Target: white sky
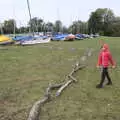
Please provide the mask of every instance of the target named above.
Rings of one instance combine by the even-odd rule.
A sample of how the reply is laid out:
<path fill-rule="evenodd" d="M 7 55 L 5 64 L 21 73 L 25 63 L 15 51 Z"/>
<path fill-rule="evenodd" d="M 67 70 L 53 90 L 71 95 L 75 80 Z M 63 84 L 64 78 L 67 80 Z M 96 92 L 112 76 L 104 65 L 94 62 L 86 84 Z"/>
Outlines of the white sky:
<path fill-rule="evenodd" d="M 30 4 L 31 11 L 32 17 L 36 17 L 43 18 L 45 22 L 51 21 L 49 22 L 55 22 L 55 20 L 59 20 L 58 19 L 62 21 L 64 25 L 69 26 L 72 21 L 77 20 L 79 19 L 83 21 L 87 21 L 91 12 L 95 11 L 98 8 L 111 8 L 116 16 L 120 16 L 120 0 L 29 0 Z M 2 22 L 5 20 L 13 18 L 14 19 L 17 21 L 17 25 L 26 25 L 29 19 L 29 17 L 27 5 L 27 0 L 0 0 L 0 22 Z"/>

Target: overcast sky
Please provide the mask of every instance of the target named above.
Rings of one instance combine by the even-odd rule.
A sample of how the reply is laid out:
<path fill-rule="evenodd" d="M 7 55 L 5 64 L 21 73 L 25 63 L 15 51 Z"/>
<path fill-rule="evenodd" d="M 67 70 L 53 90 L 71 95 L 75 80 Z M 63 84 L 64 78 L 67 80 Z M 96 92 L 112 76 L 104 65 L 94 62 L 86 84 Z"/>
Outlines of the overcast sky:
<path fill-rule="evenodd" d="M 79 19 L 83 21 L 87 21 L 91 12 L 95 11 L 98 8 L 111 8 L 116 16 L 120 16 L 120 0 L 29 0 L 30 4 L 31 11 L 32 17 L 39 17 L 43 18 L 45 22 L 49 22 L 47 21 L 53 22 L 58 19 L 62 21 L 64 25 L 69 26 L 72 21 L 77 20 Z M 13 18 L 17 21 L 17 25 L 24 25 L 28 23 L 29 17 L 27 6 L 27 0 L 0 0 L 0 22 L 3 22 L 4 20 Z"/>

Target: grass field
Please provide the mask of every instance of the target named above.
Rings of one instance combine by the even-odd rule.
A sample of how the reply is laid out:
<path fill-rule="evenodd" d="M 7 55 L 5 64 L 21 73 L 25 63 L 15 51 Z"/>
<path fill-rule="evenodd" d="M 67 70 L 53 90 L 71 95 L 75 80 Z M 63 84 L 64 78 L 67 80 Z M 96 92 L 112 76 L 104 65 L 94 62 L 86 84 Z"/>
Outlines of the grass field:
<path fill-rule="evenodd" d="M 120 120 L 120 79 L 119 81 L 120 75 L 119 67 L 120 63 L 120 57 L 119 53 L 120 49 L 120 38 L 102 37 L 103 38 L 87 39 L 82 41 L 66 42 L 53 42 L 46 44 L 42 44 L 31 46 L 4 46 L 0 47 L 0 120 L 26 120 L 28 114 L 31 107 L 35 101 L 41 99 L 44 95 L 46 89 L 49 83 L 59 83 L 64 80 L 65 76 L 71 71 L 74 64 L 79 57 L 83 55 L 84 51 L 88 48 L 94 48 L 94 54 L 89 58 L 88 67 L 78 72 L 76 75 L 78 82 L 69 86 L 62 94 L 61 96 L 54 100 L 46 104 L 42 109 L 41 120 Z M 112 77 L 113 85 L 111 86 L 106 86 L 102 89 L 96 89 L 96 84 L 98 84 L 100 79 L 100 71 L 95 67 L 96 65 L 97 57 L 100 46 L 98 40 L 102 39 L 109 44 L 112 53 L 114 58 L 117 62 L 118 67 L 114 70 L 110 69 L 109 71 Z"/>

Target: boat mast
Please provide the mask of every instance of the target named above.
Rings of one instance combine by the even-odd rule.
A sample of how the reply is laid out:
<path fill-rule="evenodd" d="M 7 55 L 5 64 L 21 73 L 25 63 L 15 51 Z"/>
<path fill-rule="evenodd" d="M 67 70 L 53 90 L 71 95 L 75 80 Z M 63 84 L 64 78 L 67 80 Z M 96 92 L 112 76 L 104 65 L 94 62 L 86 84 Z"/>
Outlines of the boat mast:
<path fill-rule="evenodd" d="M 14 38 L 16 35 L 16 23 L 14 18 L 13 20 L 13 32 Z M 15 15 L 15 9 L 14 0 L 13 1 L 13 18 L 17 17 Z"/>
<path fill-rule="evenodd" d="M 30 34 L 31 32 L 34 36 L 34 31 L 32 27 L 32 20 L 30 8 L 29 0 L 27 0 L 28 12 L 29 12 L 30 22 Z"/>

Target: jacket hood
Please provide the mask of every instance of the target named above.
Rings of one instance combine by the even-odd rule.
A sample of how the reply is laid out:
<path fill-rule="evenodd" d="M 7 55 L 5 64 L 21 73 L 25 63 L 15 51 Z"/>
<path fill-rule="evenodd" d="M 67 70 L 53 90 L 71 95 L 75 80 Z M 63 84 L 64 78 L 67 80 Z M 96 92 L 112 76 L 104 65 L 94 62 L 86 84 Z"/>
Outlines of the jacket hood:
<path fill-rule="evenodd" d="M 107 44 L 103 44 L 103 47 L 105 51 L 108 50 L 109 50 L 109 46 Z"/>

